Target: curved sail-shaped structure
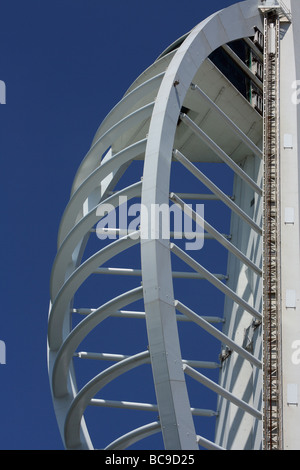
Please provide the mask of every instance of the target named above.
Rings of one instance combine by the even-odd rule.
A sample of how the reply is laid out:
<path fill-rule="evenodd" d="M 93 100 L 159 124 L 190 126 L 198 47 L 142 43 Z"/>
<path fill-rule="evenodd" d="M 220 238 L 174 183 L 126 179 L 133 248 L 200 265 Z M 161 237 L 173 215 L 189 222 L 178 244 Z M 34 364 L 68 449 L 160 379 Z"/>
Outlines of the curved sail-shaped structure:
<path fill-rule="evenodd" d="M 263 197 L 270 186 L 265 159 L 268 139 L 275 133 L 263 110 L 272 108 L 266 97 L 266 86 L 278 88 L 277 50 L 269 56 L 264 38 L 274 26 L 276 45 L 276 27 L 283 21 L 290 25 L 289 13 L 280 3 L 247 0 L 220 11 L 205 20 L 163 52 L 153 64 L 139 76 L 101 124 L 75 176 L 70 198 L 60 223 L 57 254 L 52 270 L 48 338 L 49 373 L 54 406 L 66 449 L 125 449 L 129 448 L 202 449 L 262 449 L 264 430 L 269 429 L 273 413 L 263 392 L 274 385 L 266 369 L 265 309 L 272 296 L 268 294 L 270 274 L 265 259 L 273 228 L 265 218 L 267 203 Z M 267 331 L 274 335 L 273 322 Z"/>

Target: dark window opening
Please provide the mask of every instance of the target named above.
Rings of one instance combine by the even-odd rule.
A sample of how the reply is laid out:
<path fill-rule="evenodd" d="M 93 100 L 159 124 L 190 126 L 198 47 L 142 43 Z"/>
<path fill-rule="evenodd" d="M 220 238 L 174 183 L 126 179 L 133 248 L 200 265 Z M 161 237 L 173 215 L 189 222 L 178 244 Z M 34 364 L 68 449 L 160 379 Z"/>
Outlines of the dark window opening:
<path fill-rule="evenodd" d="M 209 58 L 214 64 L 233 85 L 245 98 L 249 100 L 250 80 L 241 69 L 234 61 L 224 50 L 223 48 L 219 48 L 210 54 Z M 235 42 L 230 44 L 235 53 L 248 65 L 249 61 L 248 53 L 245 46 L 244 48 L 245 43 L 240 41 L 239 42 L 235 41 Z"/>

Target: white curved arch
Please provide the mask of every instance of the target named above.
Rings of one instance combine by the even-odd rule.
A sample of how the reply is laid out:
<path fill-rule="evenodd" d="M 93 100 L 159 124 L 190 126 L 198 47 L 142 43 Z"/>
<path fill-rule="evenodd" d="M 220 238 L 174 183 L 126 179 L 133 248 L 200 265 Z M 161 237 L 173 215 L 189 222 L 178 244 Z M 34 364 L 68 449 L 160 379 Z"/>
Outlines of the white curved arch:
<path fill-rule="evenodd" d="M 73 195 L 65 209 L 62 219 L 58 237 L 58 248 L 59 248 L 74 225 L 74 224 L 78 222 L 77 218 L 79 214 L 78 210 L 82 207 L 84 202 L 89 195 L 99 184 L 99 182 L 109 175 L 114 170 L 116 166 L 119 167 L 129 162 L 139 155 L 144 153 L 146 145 L 146 141 L 145 139 L 126 148 L 98 167 L 91 173 Z"/>
<path fill-rule="evenodd" d="M 132 91 L 142 83 L 148 80 L 154 76 L 162 72 L 165 72 L 173 56 L 176 51 L 172 51 L 163 57 L 159 58 L 141 73 L 130 86 L 125 93 L 125 95 L 126 95 Z"/>
<path fill-rule="evenodd" d="M 155 93 L 159 87 L 164 74 L 164 71 L 146 80 L 131 91 L 129 93 L 125 94 L 122 100 L 118 102 L 116 106 L 112 110 L 105 119 L 97 131 L 94 137 L 92 144 L 93 145 L 99 138 L 102 135 L 112 126 L 115 121 L 116 117 L 119 120 L 127 115 L 137 109 L 137 105 L 139 104 L 139 101 L 147 99 L 149 103 L 149 99 L 148 95 L 151 93 Z M 152 96 L 152 102 L 155 97 L 156 96 Z"/>
<path fill-rule="evenodd" d="M 141 193 L 141 182 L 137 182 L 130 186 L 123 189 L 116 195 L 112 195 L 99 204 L 77 223 L 65 239 L 59 250 L 55 259 L 51 275 L 50 288 L 51 300 L 54 301 L 59 291 L 67 279 L 66 274 L 68 265 L 71 261 L 73 252 L 84 236 L 102 217 L 97 214 L 102 205 L 109 205 L 113 207 L 117 207 L 119 203 L 119 196 L 125 196 L 129 200 L 136 197 L 139 197 Z M 74 270 L 76 265 L 74 261 Z"/>
<path fill-rule="evenodd" d="M 146 363 L 149 357 L 149 350 L 143 352 L 125 359 L 103 371 L 95 377 L 87 384 L 80 391 L 74 399 L 66 417 L 65 424 L 65 440 L 68 448 L 73 448 L 81 445 L 80 436 L 80 423 L 85 410 L 93 396 L 101 390 L 107 384 L 121 375 L 134 368 Z"/>
<path fill-rule="evenodd" d="M 143 85 L 151 86 L 155 83 L 156 87 L 160 82 L 170 61 L 174 54 L 174 51 L 158 60 L 142 73 L 134 82 L 126 92 L 123 99 L 118 103 L 116 105 L 111 112 L 99 127 L 92 142 L 91 148 L 85 157 L 75 176 L 71 193 L 72 195 L 74 193 L 85 179 L 89 172 L 85 170 L 85 164 L 83 164 L 86 160 L 90 160 L 90 168 L 96 169 L 99 164 L 99 156 L 98 152 L 91 152 L 104 132 L 105 136 L 109 130 L 108 127 L 114 128 L 114 119 L 120 119 L 120 116 L 115 111 L 121 109 L 121 116 L 127 112 L 123 112 L 123 107 L 128 110 L 129 106 L 127 99 L 127 95 L 138 97 L 141 95 L 135 95 L 135 91 L 139 92 L 144 90 Z M 125 117 L 130 117 L 134 112 L 127 116 Z M 91 173 L 94 170 L 90 170 Z"/>
<path fill-rule="evenodd" d="M 54 397 L 62 397 L 68 393 L 67 384 L 67 378 L 71 360 L 77 347 L 90 332 L 114 311 L 120 308 L 122 308 L 142 298 L 142 287 L 137 288 L 125 293 L 110 301 L 97 309 L 77 325 L 68 336 L 64 342 L 57 355 L 52 374 L 52 386 Z"/>
<path fill-rule="evenodd" d="M 104 450 L 124 450 L 138 441 L 161 431 L 161 425 L 159 421 L 154 422 L 150 423 L 139 428 L 135 429 L 124 435 L 120 437 L 107 446 Z"/>
<path fill-rule="evenodd" d="M 151 119 L 146 150 L 142 196 L 142 203 L 149 211 L 152 204 L 168 204 L 171 163 L 176 127 L 184 99 L 196 73 L 205 59 L 217 48 L 233 40 L 254 35 L 254 26 L 262 26 L 261 17 L 258 11 L 257 0 L 249 0 L 234 5 L 211 16 L 194 28 L 177 51 L 167 70 L 158 93 Z M 191 449 L 196 448 L 196 438 L 181 362 L 180 348 L 175 315 L 170 248 L 165 240 L 141 239 L 141 250 L 145 308 L 150 350 L 157 360 L 153 364 L 153 373 L 165 444 L 166 448 Z M 172 336 L 172 348 L 170 344 L 170 336 Z M 142 216 L 141 225 L 145 222 Z"/>
<path fill-rule="evenodd" d="M 116 123 L 102 135 L 100 136 L 81 163 L 78 173 L 78 178 L 74 181 L 71 194 L 73 195 L 74 193 L 91 173 L 100 165 L 102 154 L 109 148 L 113 141 L 129 129 L 134 127 L 151 116 L 152 110 L 154 105 L 154 101 L 133 112 Z"/>
<path fill-rule="evenodd" d="M 61 345 L 63 341 L 63 326 L 64 320 L 68 306 L 74 295 L 77 290 L 81 285 L 92 273 L 97 267 L 118 253 L 137 244 L 139 240 L 131 236 L 127 236 L 115 241 L 92 256 L 79 267 L 68 279 L 59 292 L 53 303 L 49 316 L 48 333 L 48 339 L 50 350 L 57 350 Z"/>
<path fill-rule="evenodd" d="M 58 423 L 62 437 L 64 438 L 65 422 L 67 414 L 77 394 L 76 380 L 73 368 L 71 362 L 72 357 L 77 346 L 93 328 L 110 315 L 114 308 L 124 308 L 128 303 L 133 302 L 142 297 L 142 288 L 140 287 L 132 291 L 127 292 L 115 299 L 114 299 L 98 309 L 78 325 L 77 329 L 73 330 L 69 335 L 58 353 L 48 348 L 49 373 L 54 406 L 57 416 Z M 93 449 L 93 445 L 83 417 L 80 424 L 80 437 L 82 449 Z M 64 443 L 67 449 L 66 443 L 64 439 Z"/>

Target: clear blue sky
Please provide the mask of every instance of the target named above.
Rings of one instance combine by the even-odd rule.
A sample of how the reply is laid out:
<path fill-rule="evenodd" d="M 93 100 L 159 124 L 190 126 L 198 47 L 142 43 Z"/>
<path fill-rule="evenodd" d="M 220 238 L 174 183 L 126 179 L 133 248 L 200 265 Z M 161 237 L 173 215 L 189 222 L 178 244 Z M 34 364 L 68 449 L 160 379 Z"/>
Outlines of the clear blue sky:
<path fill-rule="evenodd" d="M 56 240 L 60 219 L 68 200 L 74 175 L 89 146 L 100 123 L 137 76 L 154 61 L 165 48 L 213 12 L 236 2 L 229 0 L 212 0 L 208 2 L 197 0 L 154 0 L 150 2 L 116 0 L 109 2 L 98 0 L 12 0 L 1 3 L 0 54 L 0 80 L 5 81 L 7 89 L 7 104 L 0 107 L 0 133 L 2 222 L 1 235 L 1 290 L 0 339 L 6 342 L 7 365 L 0 365 L 0 449 L 61 449 L 62 445 L 53 410 L 48 380 L 46 356 L 46 344 L 50 273 L 56 250 Z"/>

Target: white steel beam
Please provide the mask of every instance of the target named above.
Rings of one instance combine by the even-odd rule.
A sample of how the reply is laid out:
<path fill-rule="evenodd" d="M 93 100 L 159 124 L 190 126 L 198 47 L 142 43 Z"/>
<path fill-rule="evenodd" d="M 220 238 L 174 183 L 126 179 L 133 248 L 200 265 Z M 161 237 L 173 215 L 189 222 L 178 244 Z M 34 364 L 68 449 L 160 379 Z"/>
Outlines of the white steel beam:
<path fill-rule="evenodd" d="M 71 193 L 73 195 L 94 170 L 99 166 L 99 156 L 102 156 L 112 144 L 112 143 L 129 129 L 132 129 L 139 125 L 144 120 L 150 117 L 153 110 L 154 102 L 152 102 L 126 116 L 116 123 L 102 135 L 98 139 L 92 146 L 80 165 L 74 180 Z"/>
<path fill-rule="evenodd" d="M 187 365 L 183 365 L 184 372 L 213 391 L 231 402 L 240 408 L 251 415 L 255 418 L 260 420 L 262 419 L 262 415 L 260 411 L 254 408 L 244 401 L 238 398 L 233 394 L 217 384 L 199 372 Z"/>
<path fill-rule="evenodd" d="M 144 351 L 117 363 L 106 369 L 91 380 L 78 392 L 71 405 L 66 417 L 65 424 L 65 440 L 68 448 L 72 449 L 73 448 L 80 447 L 81 443 L 80 436 L 80 423 L 86 407 L 87 407 L 93 397 L 106 385 L 124 373 L 145 363 L 149 357 L 149 351 Z"/>
<path fill-rule="evenodd" d="M 161 428 L 161 424 L 160 421 L 155 421 L 157 422 L 150 423 L 139 428 L 135 429 L 124 435 L 120 437 L 108 445 L 104 450 L 123 450 L 129 447 L 135 443 L 143 439 L 156 433 L 160 432 Z"/>
<path fill-rule="evenodd" d="M 135 402 L 110 400 L 104 399 L 98 399 L 92 398 L 89 404 L 90 406 L 105 407 L 136 410 L 145 411 L 157 412 L 158 410 L 158 406 L 154 404 L 146 403 Z"/>
<path fill-rule="evenodd" d="M 213 194 L 199 193 L 185 193 L 177 192 L 178 196 L 183 199 L 205 200 L 219 200 L 219 197 Z"/>
<path fill-rule="evenodd" d="M 203 90 L 195 84 L 191 84 L 191 89 L 196 90 L 198 94 L 200 94 L 203 99 L 208 103 L 211 108 L 221 116 L 223 121 L 227 123 L 228 125 L 241 140 L 252 152 L 260 158 L 263 156 L 262 150 L 258 148 L 255 144 L 225 113 L 211 99 L 205 94 Z"/>
<path fill-rule="evenodd" d="M 136 197 L 140 197 L 142 184 L 140 181 L 120 190 L 119 195 L 114 195 L 109 197 L 100 203 L 81 219 L 69 233 L 60 247 L 54 261 L 53 267 L 51 275 L 50 286 L 51 300 L 53 302 L 67 280 L 68 277 L 74 272 L 78 265 L 72 261 L 76 252 L 76 248 L 81 242 L 87 232 L 89 232 L 90 228 L 98 222 L 103 217 L 98 214 L 105 203 L 107 208 L 117 208 L 119 205 L 120 197 L 126 197 L 128 201 Z M 73 266 L 73 271 L 69 272 L 70 262 Z M 134 233 L 130 233 L 132 238 L 135 236 Z M 138 239 L 138 234 L 136 236 Z"/>
<path fill-rule="evenodd" d="M 83 319 L 68 335 L 58 352 L 53 366 L 52 377 L 52 388 L 54 396 L 58 398 L 62 398 L 68 395 L 68 378 L 71 361 L 78 346 L 91 331 L 104 320 L 110 316 L 110 312 L 123 307 L 142 298 L 142 287 L 138 287 L 119 296 L 111 300 Z"/>
<path fill-rule="evenodd" d="M 132 108 L 138 104 L 141 99 L 145 99 L 149 94 L 153 93 L 157 90 L 164 75 L 164 72 L 161 72 L 148 80 L 142 83 L 124 96 L 115 106 L 107 116 L 101 124 L 96 133 L 93 140 L 92 145 L 106 132 L 124 117 L 132 112 Z"/>
<path fill-rule="evenodd" d="M 124 310 L 120 310 L 118 311 L 114 311 L 110 312 L 110 316 L 138 319 L 145 319 L 145 312 L 141 312 Z M 92 308 L 80 308 L 78 309 L 72 309 L 72 313 L 76 313 L 82 315 L 88 315 L 97 310 L 98 309 Z M 207 322 L 212 323 L 223 323 L 224 321 L 225 320 L 221 317 L 215 316 L 202 316 Z M 177 322 L 178 321 L 190 321 L 186 316 L 182 315 L 176 315 Z"/>
<path fill-rule="evenodd" d="M 106 267 L 102 267 L 94 270 L 94 274 L 105 274 L 131 276 L 138 276 L 138 277 L 142 276 L 142 269 L 124 268 Z M 191 272 L 185 272 L 173 271 L 171 275 L 175 278 L 190 279 L 201 279 L 205 278 L 199 273 Z M 215 277 L 220 280 L 227 280 L 229 276 L 222 274 L 214 274 Z"/>
<path fill-rule="evenodd" d="M 240 207 L 229 197 L 216 185 L 208 178 L 192 163 L 179 151 L 176 148 L 173 152 L 174 157 L 187 169 L 209 189 L 216 195 L 218 196 L 221 201 L 225 204 L 234 212 L 238 215 L 255 230 L 258 234 L 262 235 L 262 230 Z"/>
<path fill-rule="evenodd" d="M 170 231 L 170 238 L 185 239 L 187 239 L 196 238 L 201 239 L 201 238 L 208 239 L 213 237 L 208 233 L 198 233 L 188 232 Z M 110 228 L 104 227 L 101 231 L 101 233 L 113 234 L 113 235 L 121 237 L 123 236 L 132 235 L 136 234 L 137 237 L 138 235 L 137 231 L 133 230 L 122 229 L 116 228 Z M 100 233 L 100 231 L 96 228 L 94 228 L 90 229 L 91 234 L 95 232 Z M 222 234 L 225 238 L 230 239 L 231 235 L 226 234 Z"/>
<path fill-rule="evenodd" d="M 144 139 L 131 145 L 114 155 L 108 160 L 104 162 L 100 165 L 89 175 L 72 196 L 65 209 L 61 222 L 58 237 L 58 247 L 60 247 L 70 231 L 78 222 L 78 214 L 82 212 L 82 208 L 85 201 L 95 188 L 99 186 L 99 182 L 103 180 L 115 170 L 115 169 L 127 164 L 135 158 L 145 152 L 146 144 L 146 139 Z M 100 203 L 104 203 L 103 199 Z"/>
<path fill-rule="evenodd" d="M 104 353 L 79 352 L 78 352 L 74 354 L 74 357 L 77 357 L 81 359 L 97 360 L 114 362 L 118 362 L 122 360 L 126 359 L 130 357 L 129 355 L 114 354 Z M 182 362 L 187 364 L 195 368 L 215 369 L 220 367 L 220 363 L 208 361 L 186 360 L 183 359 Z M 151 362 L 149 357 L 149 363 Z"/>
<path fill-rule="evenodd" d="M 203 273 L 203 274 L 207 280 L 235 302 L 242 307 L 255 318 L 261 320 L 262 318 L 261 313 L 251 306 L 243 299 L 227 286 L 217 279 L 208 271 L 201 265 L 188 255 L 176 245 L 172 243 L 170 246 L 171 251 L 177 256 L 184 261 L 191 267 L 197 271 Z"/>
<path fill-rule="evenodd" d="M 257 266 L 227 239 L 215 229 L 205 220 L 198 214 L 182 201 L 173 193 L 170 194 L 170 199 L 176 202 L 182 209 L 186 214 L 190 216 L 193 220 L 210 233 L 213 237 L 215 239 L 238 258 L 246 265 L 250 268 L 260 276 L 262 275 L 261 269 Z"/>
<path fill-rule="evenodd" d="M 221 160 L 222 160 L 241 178 L 259 195 L 262 196 L 262 190 L 257 184 L 247 173 L 242 170 L 240 166 L 235 163 L 207 134 L 195 124 L 195 122 L 191 119 L 184 113 L 180 113 L 180 117 L 183 122 L 202 140 L 213 150 L 215 154 L 219 156 Z"/>
<path fill-rule="evenodd" d="M 89 406 L 105 407 L 109 407 L 116 408 L 137 410 L 144 411 L 158 412 L 158 406 L 154 404 L 134 402 L 122 401 L 111 400 L 97 399 L 91 399 Z M 217 412 L 213 410 L 205 409 L 191 408 L 191 412 L 193 416 L 199 416 L 212 417 L 217 416 Z"/>
<path fill-rule="evenodd" d="M 237 353 L 256 367 L 261 369 L 262 365 L 261 361 L 251 354 L 245 349 L 232 340 L 226 335 L 219 331 L 218 329 L 211 325 L 198 315 L 179 301 L 175 301 L 175 308 L 182 313 L 190 318 L 194 322 L 210 334 L 219 340 Z"/>
<path fill-rule="evenodd" d="M 227 450 L 220 446 L 219 446 L 213 442 L 199 435 L 197 435 L 197 441 L 199 445 L 200 446 L 205 448 L 208 450 Z"/>
<path fill-rule="evenodd" d="M 58 350 L 63 342 L 63 326 L 66 314 L 69 308 L 70 303 L 79 287 L 93 272 L 97 267 L 119 253 L 136 244 L 137 240 L 129 237 L 125 237 L 113 242 L 92 256 L 77 268 L 75 272 L 70 276 L 58 293 L 54 301 L 50 312 L 48 326 L 48 336 L 49 346 L 51 350 Z"/>

